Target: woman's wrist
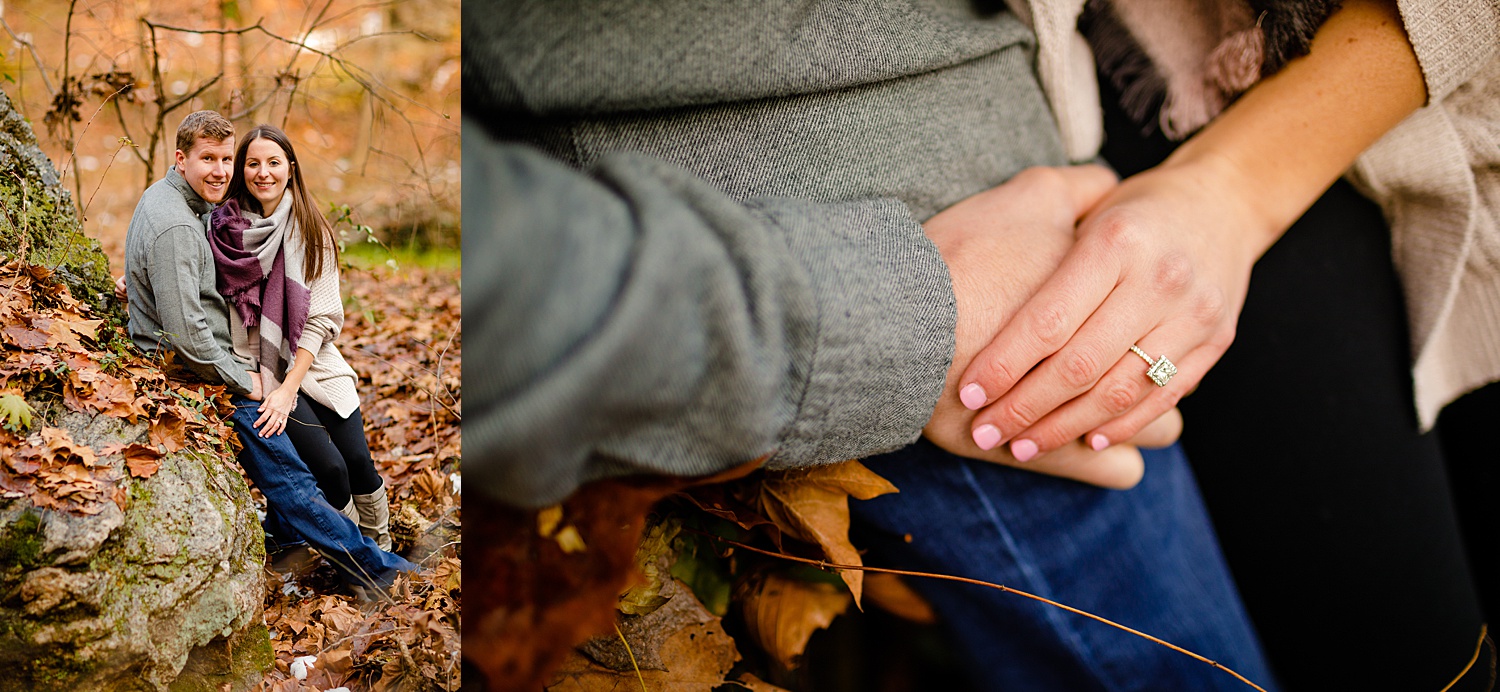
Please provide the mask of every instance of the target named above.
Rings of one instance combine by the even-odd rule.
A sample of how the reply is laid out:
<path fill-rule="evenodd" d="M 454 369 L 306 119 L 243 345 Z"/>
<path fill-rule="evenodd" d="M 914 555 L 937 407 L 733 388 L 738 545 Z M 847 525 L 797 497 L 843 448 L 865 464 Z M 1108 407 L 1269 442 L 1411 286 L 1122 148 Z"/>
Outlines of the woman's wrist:
<path fill-rule="evenodd" d="M 1192 147 L 1191 141 L 1181 147 L 1156 169 L 1205 202 L 1205 208 L 1220 216 L 1221 222 L 1203 230 L 1226 232 L 1225 241 L 1239 245 L 1253 262 L 1275 243 L 1295 219 L 1269 201 L 1260 186 L 1258 176 L 1252 174 L 1233 156 L 1212 147 Z"/>

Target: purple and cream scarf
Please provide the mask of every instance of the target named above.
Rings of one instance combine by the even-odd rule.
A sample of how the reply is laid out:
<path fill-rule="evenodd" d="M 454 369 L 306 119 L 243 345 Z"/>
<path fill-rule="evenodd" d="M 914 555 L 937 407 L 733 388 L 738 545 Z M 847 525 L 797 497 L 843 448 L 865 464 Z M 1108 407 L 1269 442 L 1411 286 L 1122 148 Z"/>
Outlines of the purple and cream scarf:
<path fill-rule="evenodd" d="M 248 332 L 251 355 L 270 369 L 276 381 L 262 384 L 267 392 L 279 385 L 291 363 L 309 314 L 310 292 L 303 272 L 304 258 L 302 244 L 291 240 L 295 225 L 290 212 L 292 201 L 286 196 L 268 218 L 241 209 L 235 200 L 229 200 L 211 212 L 208 235 L 216 266 L 216 285 L 222 296 L 232 305 Z"/>

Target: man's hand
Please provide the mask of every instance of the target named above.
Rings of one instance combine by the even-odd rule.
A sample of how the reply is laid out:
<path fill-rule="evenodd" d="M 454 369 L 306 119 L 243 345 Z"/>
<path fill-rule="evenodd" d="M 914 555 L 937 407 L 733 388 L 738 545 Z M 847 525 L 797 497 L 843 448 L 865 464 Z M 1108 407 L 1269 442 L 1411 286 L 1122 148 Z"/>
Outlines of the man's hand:
<path fill-rule="evenodd" d="M 122 303 L 128 301 L 128 295 L 125 278 L 123 275 L 115 279 L 114 286 L 114 293 L 116 298 Z"/>
<path fill-rule="evenodd" d="M 251 371 L 250 374 L 252 388 L 248 398 L 254 401 L 261 401 L 264 396 L 260 373 L 257 371 Z"/>
<path fill-rule="evenodd" d="M 1005 184 L 963 200 L 930 219 L 923 228 L 948 263 L 957 302 L 956 349 L 944 391 L 923 433 L 938 446 L 963 456 L 1019 466 L 1005 447 L 982 451 L 969 432 L 975 413 L 962 406 L 957 390 L 959 378 L 972 359 L 1057 268 L 1073 244 L 1075 223 L 1118 184 L 1112 172 L 1097 165 L 1062 168 L 1033 168 L 1022 172 Z M 1096 453 L 1076 441 L 1023 468 L 1108 487 L 1127 488 L 1138 482 L 1144 470 L 1139 451 L 1127 444 Z M 1132 441 L 1148 446 L 1163 446 L 1175 440 L 1181 428 L 1181 417 L 1173 409 Z"/>

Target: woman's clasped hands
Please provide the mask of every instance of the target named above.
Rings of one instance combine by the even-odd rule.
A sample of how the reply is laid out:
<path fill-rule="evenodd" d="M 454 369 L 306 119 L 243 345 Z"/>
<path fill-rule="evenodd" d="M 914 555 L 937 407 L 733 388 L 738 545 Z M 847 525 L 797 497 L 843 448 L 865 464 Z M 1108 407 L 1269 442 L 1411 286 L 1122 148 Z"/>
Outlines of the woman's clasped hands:
<path fill-rule="evenodd" d="M 1097 451 L 1130 439 L 1192 391 L 1230 345 L 1247 290 L 1251 266 L 1274 238 L 1271 226 L 1245 199 L 1235 181 L 1235 169 L 1224 160 L 1202 158 L 1172 161 L 1127 179 L 1099 199 L 1077 225 L 1076 239 L 1057 268 L 968 366 L 959 380 L 958 397 L 965 408 L 977 411 L 970 429 L 974 445 L 987 451 L 1006 444 L 1016 460 L 1025 462 L 1078 441 Z"/>
<path fill-rule="evenodd" d="M 286 430 L 290 414 L 297 405 L 298 388 L 283 383 L 264 397 L 257 409 L 260 414 L 254 424 L 260 437 L 265 438 L 280 434 Z M 268 370 L 262 369 L 261 382 L 275 382 L 274 376 Z"/>

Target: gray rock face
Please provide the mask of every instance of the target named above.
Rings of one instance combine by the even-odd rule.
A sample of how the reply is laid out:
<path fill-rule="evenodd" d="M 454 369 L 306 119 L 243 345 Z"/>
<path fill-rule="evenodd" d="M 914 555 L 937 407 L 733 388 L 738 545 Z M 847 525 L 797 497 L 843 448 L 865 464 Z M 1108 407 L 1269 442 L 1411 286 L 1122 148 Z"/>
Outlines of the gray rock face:
<path fill-rule="evenodd" d="M 146 480 L 128 478 L 120 456 L 105 457 L 124 478 L 125 510 L 112 503 L 94 517 L 73 515 L 35 508 L 23 498 L 0 504 L 0 667 L 0 690 L 114 690 L 217 689 L 221 681 L 241 690 L 271 663 L 271 653 L 261 617 L 265 580 L 262 536 L 245 481 L 218 455 L 183 451 L 163 459 L 160 470 Z M 62 416 L 62 426 L 81 441 L 104 418 L 72 413 Z M 108 437 L 144 438 L 145 426 L 117 426 Z M 214 662 L 213 666 L 189 665 L 190 656 Z M 178 679 L 185 666 L 192 670 L 194 681 Z"/>
<path fill-rule="evenodd" d="M 159 471 L 146 480 L 129 477 L 121 455 L 100 458 L 119 476 L 117 499 L 94 516 L 79 516 L 36 507 L 25 497 L 0 501 L 0 692 L 43 690 L 190 690 L 249 689 L 274 662 L 261 615 L 265 585 L 263 536 L 245 482 L 230 465 L 236 462 L 224 449 L 188 449 L 161 459 Z M 57 185 L 57 173 L 37 147 L 29 126 L 0 92 L 0 254 L 26 250 L 28 261 L 55 266 L 79 298 L 110 301 L 108 263 L 93 241 L 81 235 L 69 195 Z M 66 429 L 75 441 L 100 450 L 114 443 L 147 442 L 146 424 L 129 425 L 118 419 L 70 412 L 33 399 L 32 403 L 47 424 Z"/>
<path fill-rule="evenodd" d="M 95 240 L 84 235 L 69 192 L 60 184 L 58 172 L 39 148 L 32 129 L 4 92 L 0 90 L 0 251 L 16 253 L 23 247 L 30 262 L 58 268 L 58 272 L 75 297 L 103 311 L 112 307 L 112 279 L 108 270 L 108 261 Z"/>

